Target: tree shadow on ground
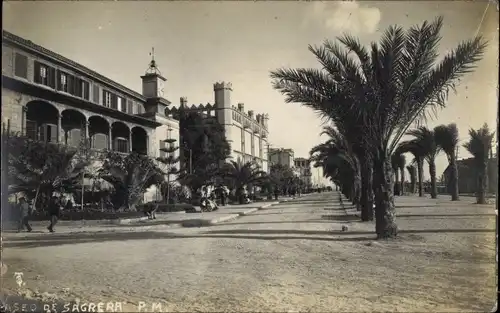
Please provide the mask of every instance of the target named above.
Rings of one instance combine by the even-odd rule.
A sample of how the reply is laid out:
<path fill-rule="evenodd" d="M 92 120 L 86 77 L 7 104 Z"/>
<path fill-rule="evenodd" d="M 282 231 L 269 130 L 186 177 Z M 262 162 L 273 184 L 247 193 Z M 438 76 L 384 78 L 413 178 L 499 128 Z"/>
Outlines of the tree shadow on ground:
<path fill-rule="evenodd" d="M 337 207 L 325 207 L 324 210 L 329 210 L 334 211 L 343 210 L 345 209 L 341 206 Z"/>
<path fill-rule="evenodd" d="M 71 245 L 87 243 L 99 243 L 111 241 L 118 241 L 158 239 L 188 239 L 203 238 L 236 239 L 275 240 L 310 240 L 333 241 L 360 241 L 375 240 L 375 235 L 373 231 L 330 231 L 284 230 L 263 229 L 259 230 L 215 230 L 193 235 L 186 235 L 163 232 L 141 232 L 83 233 L 49 234 L 28 238 L 10 238 L 3 243 L 3 246 L 7 248 L 31 248 L 64 245 Z M 399 234 L 436 233 L 484 233 L 495 232 L 495 229 L 422 229 L 420 230 L 401 230 Z M 265 235 L 275 235 L 273 236 L 263 236 Z"/>
<path fill-rule="evenodd" d="M 396 203 L 395 207 L 396 209 L 409 208 L 423 208 L 428 207 L 426 208 L 432 207 L 436 207 L 440 206 L 438 204 L 434 204 L 418 205 L 397 205 Z"/>
<path fill-rule="evenodd" d="M 262 213 L 254 213 L 247 215 L 250 216 L 259 216 L 276 215 L 293 215 L 304 214 L 311 215 L 311 213 L 309 212 L 270 212 L 272 210 L 258 210 L 264 212 Z"/>
<path fill-rule="evenodd" d="M 235 223 L 231 222 L 215 224 L 210 226 L 211 227 L 220 227 L 238 225 L 251 225 L 272 224 L 286 224 L 307 223 L 329 223 L 329 221 L 318 219 L 313 219 L 309 220 L 305 220 L 299 221 L 295 220 L 287 221 L 273 221 L 253 222 L 247 222 Z"/>
<path fill-rule="evenodd" d="M 396 212 L 396 217 L 403 218 L 427 218 L 431 219 L 450 218 L 458 218 L 462 217 L 466 218 L 469 217 L 494 217 L 497 215 L 494 213 L 480 213 L 474 214 L 468 213 L 460 214 L 456 213 L 444 214 L 397 214 Z"/>
<path fill-rule="evenodd" d="M 285 235 L 279 236 L 260 236 L 257 231 L 254 235 L 223 234 L 213 233 L 208 232 L 196 235 L 183 235 L 161 232 L 148 232 L 108 233 L 88 235 L 75 237 L 75 236 L 61 236 L 49 238 L 52 236 L 33 238 L 35 240 L 29 241 L 24 241 L 4 242 L 4 247 L 11 248 L 31 248 L 91 243 L 99 243 L 113 241 L 142 240 L 153 239 L 183 239 L 206 238 L 229 239 L 275 240 L 308 240 L 331 241 L 366 241 L 375 239 L 373 232 L 359 232 L 359 234 L 367 234 L 370 236 L 360 237 L 348 237 L 334 238 L 327 236 L 336 232 L 318 232 L 318 235 L 324 235 L 327 237 L 318 237 L 296 236 Z M 358 233 L 350 233 L 354 235 Z"/>
<path fill-rule="evenodd" d="M 353 215 L 321 215 L 321 219 L 325 220 L 340 221 L 361 221 L 360 217 Z"/>

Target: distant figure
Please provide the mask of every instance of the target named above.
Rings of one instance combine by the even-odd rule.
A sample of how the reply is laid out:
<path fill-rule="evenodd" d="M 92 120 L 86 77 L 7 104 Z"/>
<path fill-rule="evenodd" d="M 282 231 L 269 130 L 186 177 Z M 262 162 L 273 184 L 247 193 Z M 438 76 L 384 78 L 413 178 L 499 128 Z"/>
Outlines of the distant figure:
<path fill-rule="evenodd" d="M 26 227 L 28 233 L 32 231 L 32 227 L 29 223 L 29 218 L 32 212 L 31 213 L 31 208 L 29 204 L 26 201 L 24 197 L 21 197 L 18 204 L 20 216 L 18 228 L 18 232 L 25 229 L 23 228 Z"/>
<path fill-rule="evenodd" d="M 279 195 L 279 191 L 278 187 L 275 187 L 274 190 L 274 194 L 275 200 L 278 200 Z"/>
<path fill-rule="evenodd" d="M 47 228 L 51 233 L 54 232 L 54 226 L 57 224 L 60 213 L 61 204 L 60 201 L 57 196 L 53 195 L 49 201 L 48 206 L 48 211 L 50 219 L 50 224 Z"/>
<path fill-rule="evenodd" d="M 225 206 L 227 202 L 227 198 L 229 193 L 227 187 L 225 186 L 221 186 L 220 188 L 221 192 L 221 196 L 220 194 L 221 200 L 221 205 L 224 206 Z"/>

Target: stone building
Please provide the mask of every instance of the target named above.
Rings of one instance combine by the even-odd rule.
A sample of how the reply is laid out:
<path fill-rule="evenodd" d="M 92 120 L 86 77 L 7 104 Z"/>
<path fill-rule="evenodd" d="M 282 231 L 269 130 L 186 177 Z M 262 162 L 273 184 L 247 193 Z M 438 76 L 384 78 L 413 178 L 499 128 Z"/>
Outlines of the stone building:
<path fill-rule="evenodd" d="M 294 150 L 292 149 L 276 148 L 271 148 L 269 151 L 269 160 L 272 165 L 277 164 L 283 165 L 292 168 L 294 167 Z"/>
<path fill-rule="evenodd" d="M 474 162 L 474 158 L 468 158 L 457 161 L 458 171 L 458 181 L 459 193 L 472 194 L 477 191 L 477 171 Z M 492 193 L 496 193 L 498 184 L 498 161 L 496 157 L 488 159 L 488 188 L 487 192 Z M 451 173 L 451 168 L 449 164 L 443 173 L 444 182 L 446 191 L 449 193 L 451 192 L 451 181 L 450 177 Z"/>
<path fill-rule="evenodd" d="M 312 168 L 310 160 L 306 158 L 295 158 L 294 161 L 294 165 L 296 170 L 297 170 L 299 177 L 303 184 L 307 187 L 311 187 L 312 185 Z"/>
<path fill-rule="evenodd" d="M 252 161 L 259 165 L 263 171 L 268 171 L 268 159 L 267 155 L 268 137 L 268 114 L 255 114 L 253 110 L 245 111 L 244 103 L 238 103 L 237 107 L 233 106 L 231 97 L 232 89 L 232 84 L 227 82 L 218 82 L 214 84 L 214 104 L 207 103 L 206 105 L 201 104 L 197 106 L 188 104 L 187 97 L 181 97 L 179 107 L 172 106 L 167 109 L 166 113 L 170 116 L 176 116 L 180 110 L 198 112 L 206 118 L 211 118 L 215 119 L 223 126 L 226 138 L 231 148 L 230 155 L 231 159 L 235 161 L 247 162 Z"/>
<path fill-rule="evenodd" d="M 2 122 L 9 122 L 11 130 L 22 133 L 33 139 L 70 145 L 77 145 L 82 137 L 90 139 L 92 150 L 112 150 L 122 153 L 134 151 L 155 158 L 160 156 L 160 149 L 168 137 L 179 140 L 179 122 L 165 115 L 165 108 L 171 103 L 163 96 L 163 85 L 166 80 L 159 71 L 153 58 L 148 71 L 142 76 L 142 93 L 136 92 L 67 58 L 11 33 L 3 30 L 2 55 Z M 150 190 L 149 195 L 156 193 Z"/>

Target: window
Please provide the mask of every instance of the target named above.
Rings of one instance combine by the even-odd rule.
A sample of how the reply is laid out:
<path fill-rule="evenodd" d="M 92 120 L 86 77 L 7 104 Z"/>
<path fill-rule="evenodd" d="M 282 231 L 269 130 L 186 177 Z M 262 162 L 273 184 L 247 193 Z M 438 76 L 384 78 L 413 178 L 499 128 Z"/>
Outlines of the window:
<path fill-rule="evenodd" d="M 27 120 L 26 123 L 26 135 L 29 139 L 36 140 L 37 140 L 37 124 L 35 121 Z"/>
<path fill-rule="evenodd" d="M 91 145 L 93 149 L 108 149 L 108 136 L 105 134 L 99 133 L 97 133 L 92 136 L 92 141 Z"/>
<path fill-rule="evenodd" d="M 244 153 L 245 151 L 245 131 L 242 127 L 241 129 L 241 152 Z"/>
<path fill-rule="evenodd" d="M 112 105 L 112 95 L 109 91 L 103 90 L 103 105 L 107 107 L 111 107 Z"/>
<path fill-rule="evenodd" d="M 117 110 L 118 110 L 118 96 L 114 94 L 111 94 L 111 108 Z"/>
<path fill-rule="evenodd" d="M 56 69 L 45 64 L 35 61 L 34 66 L 34 79 L 35 83 L 37 83 L 53 88 L 57 87 L 56 86 Z"/>
<path fill-rule="evenodd" d="M 115 138 L 115 146 L 114 150 L 120 152 L 124 153 L 128 153 L 129 152 L 128 147 L 128 140 L 127 140 L 124 138 Z"/>
<path fill-rule="evenodd" d="M 58 141 L 57 130 L 57 126 L 52 124 L 42 124 L 39 129 L 39 140 L 41 140 L 45 142 L 56 142 Z"/>
<path fill-rule="evenodd" d="M 137 111 L 138 109 L 138 114 L 143 114 L 144 112 L 144 106 L 140 103 L 138 103 L 137 106 L 138 106 Z"/>
<path fill-rule="evenodd" d="M 14 73 L 17 77 L 27 78 L 28 72 L 28 57 L 24 55 L 17 53 L 15 54 Z"/>
<path fill-rule="evenodd" d="M 127 113 L 127 103 L 125 98 L 117 96 L 117 108 L 119 111 Z"/>
<path fill-rule="evenodd" d="M 90 86 L 89 82 L 82 80 L 80 80 L 81 90 L 81 94 L 80 92 L 79 96 L 86 100 L 89 100 L 90 94 Z"/>
<path fill-rule="evenodd" d="M 137 113 L 133 113 L 134 109 L 134 105 L 132 104 L 134 104 L 132 100 L 127 100 L 127 112 L 130 114 L 135 114 Z"/>
<path fill-rule="evenodd" d="M 99 97 L 100 91 L 99 86 L 94 84 L 93 87 L 93 102 L 97 104 L 100 104 Z"/>
<path fill-rule="evenodd" d="M 58 73 L 58 87 L 57 89 L 64 92 L 68 92 L 68 74 L 60 71 Z"/>

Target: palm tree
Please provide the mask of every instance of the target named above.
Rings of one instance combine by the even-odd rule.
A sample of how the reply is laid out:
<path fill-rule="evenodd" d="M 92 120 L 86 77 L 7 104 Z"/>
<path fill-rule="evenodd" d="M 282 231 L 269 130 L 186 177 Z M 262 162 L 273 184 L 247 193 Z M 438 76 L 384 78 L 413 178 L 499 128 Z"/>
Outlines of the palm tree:
<path fill-rule="evenodd" d="M 431 183 L 431 198 L 436 200 L 437 196 L 436 171 L 435 159 L 440 151 L 440 147 L 437 143 L 434 131 L 429 129 L 425 126 L 421 126 L 416 129 L 408 131 L 407 134 L 414 136 L 422 150 L 423 155 L 429 166 L 429 171 Z"/>
<path fill-rule="evenodd" d="M 394 194 L 396 195 L 400 195 L 400 191 L 399 172 L 399 157 L 402 155 L 398 153 L 393 153 L 391 157 L 391 167 L 394 173 L 395 180 L 394 187 Z"/>
<path fill-rule="evenodd" d="M 145 191 L 153 185 L 160 185 L 164 179 L 164 173 L 153 161 L 146 156 L 133 152 L 124 157 L 116 152 L 109 152 L 104 162 L 99 174 L 100 178 L 106 181 L 112 185 L 114 190 L 111 199 L 114 208 L 120 211 L 135 211 L 137 205 L 143 196 Z"/>
<path fill-rule="evenodd" d="M 488 165 L 489 155 L 491 150 L 494 133 L 490 131 L 488 125 L 485 123 L 479 130 L 470 129 L 469 132 L 470 140 L 463 146 L 474 156 L 474 165 L 477 175 L 477 181 L 476 198 L 478 204 L 487 204 L 486 197 L 486 193 L 488 189 Z"/>
<path fill-rule="evenodd" d="M 418 188 L 419 196 L 422 197 L 424 196 L 423 180 L 424 178 L 423 171 L 424 157 L 425 153 L 421 145 L 422 144 L 415 139 L 414 140 L 404 141 L 399 144 L 397 150 L 401 153 L 411 153 L 414 157 L 413 163 L 417 164 L 416 175 L 418 178 Z"/>
<path fill-rule="evenodd" d="M 345 132 L 341 132 L 337 127 L 327 126 L 323 128 L 321 135 L 326 135 L 330 138 L 326 143 L 327 147 L 329 147 L 328 156 L 332 156 L 336 155 L 345 161 L 352 171 L 353 180 L 352 188 L 353 192 L 350 198 L 349 198 L 356 207 L 358 211 L 361 210 L 360 203 L 361 205 L 361 170 L 360 161 L 357 154 L 355 152 L 352 143 L 353 140 L 349 141 L 349 137 L 345 135 Z"/>
<path fill-rule="evenodd" d="M 443 19 L 440 17 L 431 23 L 425 22 L 421 25 L 410 27 L 406 32 L 400 26 L 391 26 L 384 33 L 379 43 L 372 43 L 369 51 L 361 45 L 357 38 L 346 34 L 338 39 L 339 44 L 327 40 L 322 47 L 309 46 L 309 50 L 314 54 L 322 65 L 323 69 L 280 69 L 270 72 L 274 87 L 286 96 L 286 102 L 293 102 L 308 106 L 337 125 L 345 120 L 362 122 L 355 124 L 360 128 L 356 134 L 364 144 L 365 152 L 374 162 L 373 182 L 375 191 L 376 213 L 376 232 L 378 238 L 389 238 L 397 235 L 393 194 L 392 172 L 390 158 L 396 146 L 409 127 L 416 119 L 425 115 L 426 108 L 445 107 L 447 91 L 480 60 L 486 45 L 480 37 L 462 43 L 437 64 L 438 56 L 438 46 Z"/>
<path fill-rule="evenodd" d="M 399 154 L 398 163 L 398 170 L 401 171 L 401 180 L 400 195 L 404 195 L 405 187 L 404 189 L 405 183 L 405 173 L 406 161 L 406 157 L 403 155 L 405 154 Z"/>
<path fill-rule="evenodd" d="M 261 183 L 265 181 L 267 177 L 267 173 L 263 171 L 253 162 L 246 162 L 246 163 L 234 161 L 230 161 L 230 163 L 226 163 L 221 170 L 222 176 L 235 191 L 235 194 L 241 205 L 244 200 L 242 196 L 243 192 L 245 186 L 254 185 Z"/>
<path fill-rule="evenodd" d="M 415 193 L 416 187 L 416 181 L 417 171 L 414 165 L 413 164 L 405 167 L 408 171 L 410 176 L 410 189 L 411 193 Z"/>
<path fill-rule="evenodd" d="M 74 147 L 30 140 L 26 137 L 9 134 L 8 146 L 5 147 L 8 154 L 8 182 L 9 180 L 8 193 L 14 193 L 23 192 L 28 199 L 33 201 L 33 206 L 37 207 L 40 199 L 48 198 L 54 192 L 75 192 L 81 184 L 81 177 L 85 168 L 90 162 L 81 157 L 81 151 Z"/>
<path fill-rule="evenodd" d="M 458 175 L 458 171 L 457 158 L 456 152 L 459 141 L 459 135 L 457 125 L 453 123 L 448 125 L 440 125 L 434 128 L 435 138 L 438 145 L 446 154 L 448 159 L 449 165 L 451 172 L 449 177 L 451 189 L 451 193 L 452 201 L 459 201 Z"/>

